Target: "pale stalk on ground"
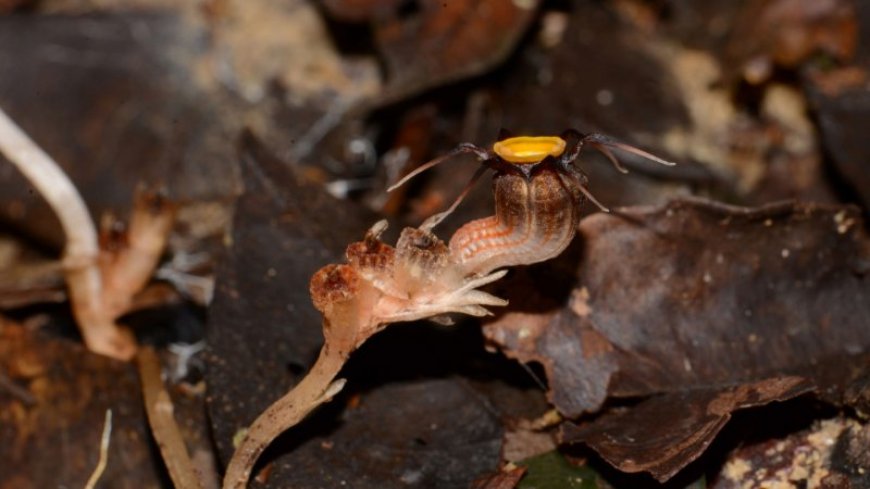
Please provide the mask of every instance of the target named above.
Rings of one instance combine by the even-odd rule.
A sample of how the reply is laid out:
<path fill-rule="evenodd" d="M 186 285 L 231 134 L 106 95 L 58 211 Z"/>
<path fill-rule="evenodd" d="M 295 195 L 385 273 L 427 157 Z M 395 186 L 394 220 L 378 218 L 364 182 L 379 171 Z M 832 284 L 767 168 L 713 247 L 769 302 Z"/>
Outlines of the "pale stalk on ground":
<path fill-rule="evenodd" d="M 256 460 L 277 436 L 301 421 L 318 406 L 328 401 L 344 387 L 344 379 L 334 380 L 346 361 L 350 352 L 340 352 L 335 348 L 329 348 L 325 346 L 321 351 L 316 363 L 302 381 L 281 398 L 268 407 L 251 425 L 244 439 L 233 456 L 227 468 L 223 488 L 228 489 L 241 489 L 245 488 Z"/>
<path fill-rule="evenodd" d="M 108 463 L 108 451 L 111 438 L 112 426 L 112 410 L 108 409 L 105 415 L 104 425 L 100 441 L 98 463 L 85 485 L 83 489 L 94 489 L 105 470 Z"/>
<path fill-rule="evenodd" d="M 63 261 L 72 308 L 86 345 L 93 351 L 117 358 L 130 359 L 135 352 L 136 346 L 132 335 L 117 326 L 102 313 L 102 278 L 97 262 L 99 251 L 96 228 L 84 202 L 73 184 L 57 163 L 37 145 L 0 108 L 0 150 L 22 173 L 46 200 L 59 219 L 66 238 Z"/>
<path fill-rule="evenodd" d="M 158 357 L 152 348 L 146 346 L 140 349 L 137 357 L 143 395 L 148 421 L 164 462 L 175 487 L 179 489 L 202 489 L 203 486 L 189 455 L 178 425 L 174 417 L 174 406 L 170 396 L 164 386 L 161 375 L 161 370 Z"/>
<path fill-rule="evenodd" d="M 116 324 L 116 319 L 129 310 L 134 295 L 143 288 L 153 274 L 166 243 L 174 218 L 174 209 L 159 196 L 137 192 L 130 224 L 122 246 L 116 251 L 100 251 L 97 232 L 85 204 L 73 184 L 55 161 L 40 148 L 0 109 L 0 150 L 25 176 L 44 197 L 58 217 L 66 238 L 62 261 L 72 310 L 86 345 L 91 351 L 122 360 L 129 360 L 135 355 L 137 347 L 135 339 L 128 330 Z"/>

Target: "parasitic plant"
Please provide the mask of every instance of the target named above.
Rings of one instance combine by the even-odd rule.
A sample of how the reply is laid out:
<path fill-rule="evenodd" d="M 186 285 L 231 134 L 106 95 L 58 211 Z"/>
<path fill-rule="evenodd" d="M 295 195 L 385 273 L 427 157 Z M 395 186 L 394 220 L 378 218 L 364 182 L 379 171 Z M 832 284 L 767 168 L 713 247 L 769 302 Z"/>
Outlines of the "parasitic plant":
<path fill-rule="evenodd" d="M 561 137 L 514 137 L 501 139 L 489 150 L 465 143 L 444 156 L 419 167 L 391 188 L 396 188 L 412 177 L 455 155 L 473 153 L 483 164 L 448 210 L 430 217 L 418 228 L 405 228 L 394 248 L 378 239 L 387 226 L 385 220 L 375 224 L 362 241 L 350 244 L 346 252 L 347 264 L 326 265 L 311 278 L 310 291 L 314 305 L 323 315 L 324 344 L 314 365 L 303 380 L 263 412 L 249 428 L 228 465 L 223 489 L 240 489 L 245 487 L 258 457 L 276 437 L 299 422 L 320 404 L 328 401 L 342 389 L 345 380 L 336 378 L 348 357 L 370 337 L 392 323 L 410 321 L 456 313 L 480 316 L 489 315 L 486 306 L 504 306 L 508 302 L 478 289 L 505 276 L 505 268 L 545 261 L 559 255 L 573 239 L 580 217 L 579 207 L 587 197 L 606 211 L 586 189 L 587 178 L 573 163 L 586 143 L 603 152 L 619 170 L 625 171 L 609 149 L 613 148 L 636 154 L 663 164 L 672 164 L 643 151 L 597 134 L 584 135 L 569 130 Z M 494 169 L 495 215 L 469 222 L 459 229 L 446 245 L 431 230 L 456 208 L 486 169 Z"/>

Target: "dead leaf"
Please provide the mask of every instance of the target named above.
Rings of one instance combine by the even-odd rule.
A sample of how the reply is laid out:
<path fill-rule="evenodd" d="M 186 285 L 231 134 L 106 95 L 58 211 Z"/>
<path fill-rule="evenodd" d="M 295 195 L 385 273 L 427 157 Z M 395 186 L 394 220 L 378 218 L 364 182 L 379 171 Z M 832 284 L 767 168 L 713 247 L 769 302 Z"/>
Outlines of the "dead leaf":
<path fill-rule="evenodd" d="M 824 53 L 842 62 L 848 62 L 855 54 L 858 43 L 858 27 L 854 3 L 849 0 L 755 0 L 746 3 L 733 31 L 728 53 L 731 58 L 737 60 L 741 66 L 743 78 L 754 85 L 768 80 L 776 67 L 795 68 L 815 54 Z"/>
<path fill-rule="evenodd" d="M 498 472 L 484 477 L 477 480 L 471 485 L 471 489 L 514 489 L 525 474 L 527 470 L 525 467 L 517 466 L 506 467 Z"/>
<path fill-rule="evenodd" d="M 531 42 L 516 56 L 516 60 L 505 72 L 502 82 L 490 89 L 492 101 L 485 114 L 484 125 L 478 132 L 485 138 L 494 136 L 502 128 L 521 134 L 559 134 L 571 126 L 583 132 L 602 132 L 681 164 L 672 168 L 644 164 L 629 156 L 622 160 L 632 171 L 627 176 L 612 169 L 605 159 L 589 154 L 581 155 L 580 166 L 589 176 L 590 186 L 597 198 L 608 206 L 658 203 L 687 190 L 688 185 L 707 187 L 729 186 L 708 168 L 685 158 L 676 159 L 666 151 L 663 143 L 674 133 L 689 131 L 691 122 L 683 89 L 670 73 L 669 58 L 661 54 L 672 48 L 665 39 L 639 35 L 604 5 L 593 2 L 579 2 L 565 16 L 566 27 L 559 43 L 549 46 Z"/>
<path fill-rule="evenodd" d="M 662 134 L 675 126 L 687 124 L 688 117 L 680 89 L 669 76 L 661 76 L 668 71 L 652 47 L 657 40 L 640 36 L 629 26 L 621 22 L 606 5 L 591 3 L 576 4 L 565 20 L 567 24 L 560 42 L 552 46 L 530 43 L 518 56 L 515 64 L 507 71 L 503 86 L 497 93 L 500 118 L 494 127 L 487 128 L 495 134 L 501 126 L 517 133 L 558 134 L 573 126 L 582 131 L 600 131 L 632 144 L 639 143 L 632 135 Z M 687 171 L 679 168 L 649 168 L 651 172 Z M 666 159 L 669 155 L 647 147 Z M 585 67 L 580 75 L 577 66 Z"/>
<path fill-rule="evenodd" d="M 73 342 L 33 331 L 0 317 L 0 368 L 20 388 L 33 398 L 33 403 L 29 405 L 0 386 L 0 452 L 4 469 L 15 467 L 14 471 L 0 470 L 0 489 L 19 489 L 69 486 L 83 487 L 97 464 L 105 411 L 112 409 L 114 429 L 111 436 L 109 461 L 100 483 L 106 487 L 131 488 L 159 487 L 160 479 L 153 467 L 161 462 L 154 457 L 150 447 L 142 441 L 149 439 L 135 366 L 86 351 L 84 347 Z"/>
<path fill-rule="evenodd" d="M 269 154 L 251 134 L 246 134 L 241 141 L 239 154 L 246 194 L 237 201 L 234 220 L 226 254 L 218 267 L 215 297 L 210 310 L 208 387 L 216 442 L 220 454 L 228 459 L 234 449 L 230 443 L 237 430 L 247 426 L 271 401 L 263 392 L 285 392 L 293 380 L 293 374 L 302 374 L 319 349 L 321 340 L 321 317 L 309 300 L 308 281 L 319 267 L 336 260 L 344 246 L 363 234 L 366 227 L 373 219 L 366 214 L 342 207 L 340 203 L 320 189 L 300 184 L 284 164 Z M 238 399 L 251 399 L 241 405 Z"/>
<path fill-rule="evenodd" d="M 112 15 L 28 15 L 0 16 L 0 46 L 15 46 L 15 49 L 0 49 L 0 73 L 15 75 L 0 77 L 0 105 L 42 148 L 56 160 L 70 176 L 95 216 L 107 210 L 126 215 L 136 186 L 143 182 L 156 189 L 165 184 L 173 201 L 228 198 L 234 195 L 237 179 L 232 158 L 231 120 L 217 116 L 217 103 L 209 103 L 198 87 L 191 85 L 191 70 L 204 48 L 182 16 L 170 12 L 128 13 Z M 0 216 L 51 244 L 58 244 L 61 237 L 55 216 L 7 161 L 0 159 Z"/>
<path fill-rule="evenodd" d="M 467 0 L 446 2 L 439 0 L 418 0 L 410 3 L 418 8 L 408 13 L 395 12 L 390 18 L 375 24 L 375 38 L 384 59 L 388 76 L 384 94 L 379 97 L 378 104 L 394 102 L 433 87 L 483 73 L 505 59 L 530 25 L 538 4 L 537 0 L 507 2 L 500 0 Z"/>
<path fill-rule="evenodd" d="M 518 310 L 485 327 L 485 334 L 514 358 L 542 363 L 549 379 L 550 399 L 563 415 L 573 418 L 599 410 L 608 397 L 634 397 L 675 392 L 670 404 L 672 412 L 655 430 L 631 434 L 631 424 L 619 424 L 641 451 L 670 427 L 675 430 L 694 412 L 705 413 L 707 402 L 725 389 L 784 375 L 795 375 L 811 380 L 823 398 L 842 403 L 848 384 L 866 369 L 870 338 L 864 318 L 870 317 L 870 277 L 870 247 L 856 208 L 783 203 L 752 210 L 696 200 L 681 200 L 656 208 L 627 208 L 618 215 L 597 214 L 582 221 L 575 288 L 589 290 L 589 315 L 577 315 L 565 297 L 562 310 L 537 313 L 547 323 L 527 330 Z M 698 455 L 715 434 L 719 422 L 710 417 L 707 430 L 689 445 L 696 448 L 658 459 L 659 475 L 669 474 Z M 691 402 L 691 391 L 710 390 Z M 599 447 L 609 460 L 621 456 Z M 649 405 L 651 409 L 669 398 L 663 397 Z M 608 434 L 619 439 L 616 428 Z M 778 393 L 769 399 L 788 397 Z"/>
<path fill-rule="evenodd" d="M 788 399 L 807 392 L 813 387 L 811 383 L 799 377 L 780 377 L 735 387 L 703 389 L 672 393 L 650 398 L 629 409 L 611 411 L 588 425 L 580 427 L 566 422 L 559 433 L 562 443 L 585 443 L 600 453 L 614 466 L 625 472 L 650 471 L 659 481 L 666 481 L 703 452 L 730 418 L 733 411 Z"/>
<path fill-rule="evenodd" d="M 870 159 L 870 142 L 861 128 L 870 115 L 870 88 L 865 80 L 839 87 L 834 91 L 826 90 L 825 80 L 830 80 L 830 74 L 827 79 L 810 76 L 806 81 L 810 99 L 817 117 L 824 146 L 837 170 L 842 176 L 845 184 L 853 190 L 861 200 L 865 208 L 870 208 L 870 169 L 867 164 Z M 866 79 L 868 70 L 856 68 L 851 71 L 858 70 Z"/>
<path fill-rule="evenodd" d="M 18 9 L 22 9 L 31 6 L 36 1 L 32 0 L 0 0 L 0 14 L 7 14 L 13 12 Z"/>

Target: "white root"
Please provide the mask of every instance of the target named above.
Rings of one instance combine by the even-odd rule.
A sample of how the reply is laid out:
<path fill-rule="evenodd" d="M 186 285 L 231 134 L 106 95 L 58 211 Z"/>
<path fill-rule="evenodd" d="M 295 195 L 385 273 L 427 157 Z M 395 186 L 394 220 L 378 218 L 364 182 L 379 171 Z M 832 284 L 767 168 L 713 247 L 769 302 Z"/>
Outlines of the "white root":
<path fill-rule="evenodd" d="M 59 218 L 66 237 L 65 257 L 72 260 L 83 261 L 95 261 L 99 251 L 96 228 L 84 202 L 73 184 L 57 163 L 24 133 L 0 107 L 0 150 L 21 172 L 46 200 Z"/>
<path fill-rule="evenodd" d="M 56 162 L 32 140 L 24 132 L 4 111 L 0 108 L 0 151 L 28 180 L 46 200 L 59 219 L 66 239 L 63 255 L 63 264 L 72 309 L 86 345 L 91 351 L 122 360 L 129 360 L 135 355 L 137 346 L 133 335 L 114 321 L 129 309 L 133 295 L 141 289 L 151 276 L 164 247 L 174 216 L 174 209 L 161 201 L 155 201 L 160 205 L 149 205 L 143 194 L 138 196 L 128 235 L 129 245 L 124 249 L 115 253 L 101 252 L 96 227 L 82 198 L 71 181 Z"/>
<path fill-rule="evenodd" d="M 107 409 L 105 416 L 103 429 L 99 449 L 99 456 L 97 465 L 85 485 L 83 489 L 93 489 L 96 485 L 104 472 L 108 462 L 108 451 L 111 437 L 112 427 L 112 413 L 111 409 Z"/>

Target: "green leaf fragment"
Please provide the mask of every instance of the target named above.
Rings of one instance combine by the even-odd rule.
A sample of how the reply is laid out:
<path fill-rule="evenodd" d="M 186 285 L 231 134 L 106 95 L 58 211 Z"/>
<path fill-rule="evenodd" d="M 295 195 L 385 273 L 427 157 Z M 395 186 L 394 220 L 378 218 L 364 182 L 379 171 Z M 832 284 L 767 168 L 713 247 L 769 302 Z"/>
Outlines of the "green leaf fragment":
<path fill-rule="evenodd" d="M 577 466 L 570 463 L 558 451 L 553 451 L 530 458 L 518 463 L 518 465 L 527 467 L 527 473 L 516 488 L 520 489 L 599 489 L 598 481 L 599 477 L 597 473 L 587 466 Z"/>

